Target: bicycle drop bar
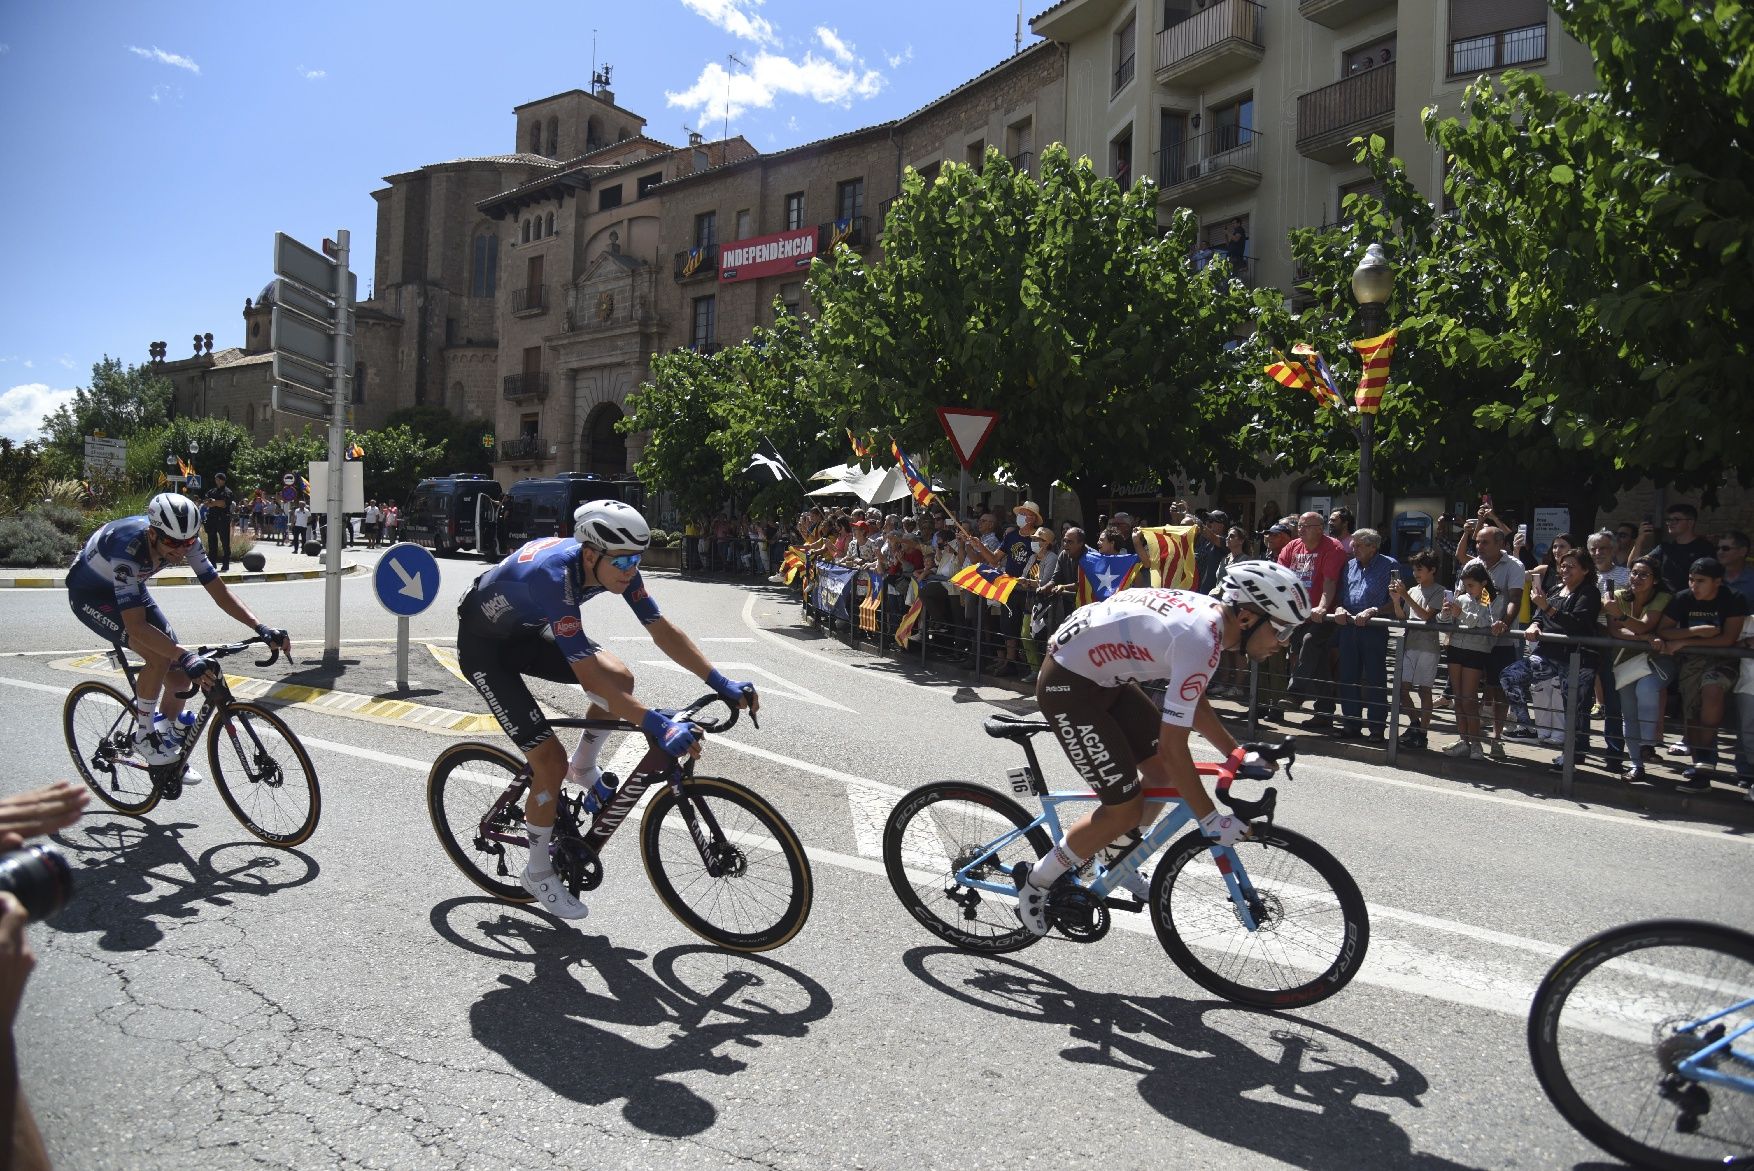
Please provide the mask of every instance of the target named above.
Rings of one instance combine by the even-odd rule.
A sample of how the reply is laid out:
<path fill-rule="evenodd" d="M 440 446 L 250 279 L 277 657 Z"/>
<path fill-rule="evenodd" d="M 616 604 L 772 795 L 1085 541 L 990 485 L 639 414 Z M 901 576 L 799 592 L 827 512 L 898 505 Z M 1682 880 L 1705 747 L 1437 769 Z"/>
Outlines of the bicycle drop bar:
<path fill-rule="evenodd" d="M 215 647 L 199 646 L 196 650 L 197 657 L 219 659 L 238 654 L 256 644 L 266 644 L 269 649 L 268 659 L 254 661 L 257 667 L 267 667 L 276 663 L 282 655 L 279 645 L 270 643 L 263 637 L 258 635 L 235 643 Z M 176 693 L 179 699 L 188 699 L 195 695 L 199 689 L 198 685 L 185 692 Z M 294 662 L 288 654 L 289 663 Z"/>
<path fill-rule="evenodd" d="M 1251 800 L 1233 797 L 1230 790 L 1235 777 L 1221 779 L 1217 787 L 1217 797 L 1238 816 L 1247 821 L 1265 819 L 1268 824 L 1272 823 L 1276 807 L 1277 789 L 1269 786 L 1259 799 Z M 1254 753 L 1266 760 L 1282 762 L 1287 780 L 1292 779 L 1292 769 L 1296 756 L 1295 740 L 1287 740 L 1276 744 L 1261 742 L 1251 742 L 1241 745 L 1246 751 Z M 1265 779 L 1244 775 L 1242 779 Z"/>

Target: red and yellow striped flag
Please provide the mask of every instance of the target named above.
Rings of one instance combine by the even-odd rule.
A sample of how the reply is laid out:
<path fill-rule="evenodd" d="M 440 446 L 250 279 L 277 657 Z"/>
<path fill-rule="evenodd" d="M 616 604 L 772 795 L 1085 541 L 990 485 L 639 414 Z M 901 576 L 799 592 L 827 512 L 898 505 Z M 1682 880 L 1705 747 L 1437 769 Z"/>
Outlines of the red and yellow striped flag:
<path fill-rule="evenodd" d="M 1371 338 L 1355 340 L 1352 345 L 1363 361 L 1363 368 L 1355 396 L 1355 403 L 1360 414 L 1373 414 L 1379 412 L 1381 399 L 1387 383 L 1389 369 L 1399 329 L 1391 329 L 1382 334 Z"/>
<path fill-rule="evenodd" d="M 923 614 L 923 602 L 917 581 L 909 580 L 908 608 L 900 620 L 894 635 L 894 639 L 897 646 L 905 649 Z"/>
<path fill-rule="evenodd" d="M 803 549 L 795 546 L 788 548 L 780 568 L 780 574 L 787 585 L 793 584 L 805 567 L 805 554 Z"/>
<path fill-rule="evenodd" d="M 989 566 L 971 565 L 959 571 L 951 579 L 952 584 L 984 599 L 1006 604 L 1020 579 L 1006 575 Z"/>
<path fill-rule="evenodd" d="M 871 447 L 871 442 L 869 438 L 862 439 L 854 434 L 849 426 L 846 432 L 856 458 L 863 459 L 869 454 Z"/>
<path fill-rule="evenodd" d="M 1194 550 L 1197 525 L 1171 525 L 1138 529 L 1144 548 L 1143 563 L 1156 574 L 1156 584 L 1162 588 L 1191 589 L 1197 580 Z"/>

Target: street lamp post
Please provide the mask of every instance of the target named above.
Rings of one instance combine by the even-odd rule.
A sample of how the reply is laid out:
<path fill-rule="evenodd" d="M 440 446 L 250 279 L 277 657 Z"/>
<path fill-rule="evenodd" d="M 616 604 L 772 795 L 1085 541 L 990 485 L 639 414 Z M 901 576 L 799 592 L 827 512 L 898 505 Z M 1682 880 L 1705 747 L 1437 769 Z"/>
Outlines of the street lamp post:
<path fill-rule="evenodd" d="M 1353 295 L 1359 306 L 1358 325 L 1364 337 L 1375 337 L 1385 331 L 1387 322 L 1387 303 L 1393 288 L 1394 270 L 1379 245 L 1372 243 L 1350 278 Z M 1372 508 L 1372 455 L 1374 412 L 1361 412 L 1359 418 L 1360 456 L 1356 526 L 1369 527 Z"/>

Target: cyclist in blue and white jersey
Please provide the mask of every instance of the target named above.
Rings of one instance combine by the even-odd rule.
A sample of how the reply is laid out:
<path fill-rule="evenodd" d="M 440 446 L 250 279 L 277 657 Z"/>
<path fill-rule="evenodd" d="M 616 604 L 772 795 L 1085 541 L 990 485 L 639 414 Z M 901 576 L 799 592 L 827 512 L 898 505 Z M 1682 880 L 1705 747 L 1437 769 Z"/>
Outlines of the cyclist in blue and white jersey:
<path fill-rule="evenodd" d="M 664 618 L 647 591 L 637 566 L 651 534 L 638 510 L 621 501 L 600 500 L 584 503 L 574 513 L 574 539 L 546 538 L 526 543 L 476 580 L 459 605 L 458 659 L 463 673 L 484 696 L 492 713 L 529 762 L 533 781 L 524 808 L 530 855 L 521 883 L 547 910 L 567 919 L 582 919 L 588 911 L 556 875 L 549 854 L 562 779 L 586 789 L 596 783 L 605 735 L 587 730 L 568 764 L 568 757 L 523 679 L 527 676 L 580 685 L 592 698 L 588 719 L 618 718 L 642 728 L 678 757 L 699 752 L 694 728 L 641 705 L 633 696 L 634 678 L 626 663 L 587 636 L 579 614 L 583 603 L 603 593 L 620 594 L 647 630 L 654 644 L 674 662 L 696 675 L 734 707 L 759 707 L 754 685 L 728 679 L 712 665 L 691 638 Z"/>
<path fill-rule="evenodd" d="M 169 492 L 153 496 L 144 515 L 125 517 L 102 526 L 89 539 L 71 567 L 67 581 L 69 605 L 77 618 L 111 645 L 130 649 L 144 661 L 136 681 L 136 748 L 150 764 L 173 762 L 182 753 L 175 722 L 185 703 L 178 693 L 189 690 L 190 682 L 210 687 L 208 675 L 217 664 L 183 648 L 147 587 L 148 580 L 167 567 L 185 563 L 220 609 L 291 655 L 285 630 L 268 627 L 220 578 L 199 544 L 201 513 L 195 500 Z M 153 717 L 155 711 L 165 717 L 155 732 Z"/>

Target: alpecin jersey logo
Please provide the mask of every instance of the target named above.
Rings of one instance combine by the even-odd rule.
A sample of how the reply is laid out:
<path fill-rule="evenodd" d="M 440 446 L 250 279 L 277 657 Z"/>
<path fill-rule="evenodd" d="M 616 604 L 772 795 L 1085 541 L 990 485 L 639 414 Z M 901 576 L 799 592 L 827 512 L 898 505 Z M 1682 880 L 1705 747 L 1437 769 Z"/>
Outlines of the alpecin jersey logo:
<path fill-rule="evenodd" d="M 503 595 L 493 595 L 481 602 L 479 608 L 482 615 L 487 622 L 495 622 L 513 607 L 511 601 Z"/>

